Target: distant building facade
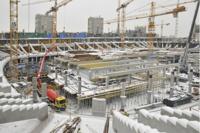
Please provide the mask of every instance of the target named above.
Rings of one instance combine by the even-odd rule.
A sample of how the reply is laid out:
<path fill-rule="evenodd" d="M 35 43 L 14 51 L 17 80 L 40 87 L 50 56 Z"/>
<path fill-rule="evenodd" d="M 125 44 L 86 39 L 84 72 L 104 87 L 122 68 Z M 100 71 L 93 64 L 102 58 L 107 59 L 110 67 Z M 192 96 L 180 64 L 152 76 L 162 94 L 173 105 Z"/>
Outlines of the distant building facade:
<path fill-rule="evenodd" d="M 139 26 L 135 27 L 135 30 L 128 30 L 126 31 L 126 35 L 129 37 L 146 37 L 146 27 L 144 26 Z"/>
<path fill-rule="evenodd" d="M 104 21 L 103 18 L 99 17 L 89 17 L 88 20 L 88 32 L 89 34 L 102 35 L 103 33 L 103 27 L 104 23 L 103 25 Z"/>
<path fill-rule="evenodd" d="M 37 14 L 35 18 L 35 32 L 38 33 L 51 33 L 52 31 L 52 20 L 53 22 L 52 16 L 46 15 Z"/>

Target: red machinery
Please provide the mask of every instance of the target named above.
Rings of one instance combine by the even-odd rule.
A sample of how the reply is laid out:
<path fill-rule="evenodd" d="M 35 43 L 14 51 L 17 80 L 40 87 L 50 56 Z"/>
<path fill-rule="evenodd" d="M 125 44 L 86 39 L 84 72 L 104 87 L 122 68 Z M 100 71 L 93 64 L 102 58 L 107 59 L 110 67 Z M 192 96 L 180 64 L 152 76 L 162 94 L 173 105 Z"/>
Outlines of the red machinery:
<path fill-rule="evenodd" d="M 48 85 L 47 88 L 47 94 L 49 101 L 53 103 L 55 108 L 60 111 L 64 111 L 66 107 L 66 101 L 65 97 L 59 95 L 52 87 L 53 86 Z M 44 64 L 46 60 L 46 58 L 49 53 L 50 52 L 54 50 L 52 49 L 56 48 L 56 46 L 54 43 L 45 53 L 40 63 L 40 67 L 38 72 L 37 75 L 37 79 L 39 92 L 40 94 L 41 85 L 42 81 L 41 80 L 41 74 L 44 67 Z"/>

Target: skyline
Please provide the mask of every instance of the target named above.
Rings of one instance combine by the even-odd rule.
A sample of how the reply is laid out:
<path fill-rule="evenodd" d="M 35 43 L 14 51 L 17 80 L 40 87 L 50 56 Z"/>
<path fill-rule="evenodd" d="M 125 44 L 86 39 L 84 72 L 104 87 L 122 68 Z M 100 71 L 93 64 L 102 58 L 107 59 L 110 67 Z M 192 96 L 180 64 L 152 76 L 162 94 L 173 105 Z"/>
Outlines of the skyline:
<path fill-rule="evenodd" d="M 57 31 L 59 32 L 63 31 L 64 27 L 66 32 L 87 32 L 87 19 L 90 17 L 96 17 L 100 16 L 104 18 L 104 20 L 113 19 L 111 18 L 116 18 L 117 14 L 116 10 L 118 2 L 118 0 L 108 0 L 110 1 L 104 0 L 74 0 L 65 6 L 60 8 L 58 11 L 57 26 Z M 19 3 L 19 31 L 25 30 L 25 32 L 31 32 L 35 32 L 35 14 L 45 14 L 46 11 L 50 9 L 50 8 L 54 3 L 52 2 L 34 5 L 30 5 L 30 27 L 28 27 L 28 6 L 23 6 L 21 5 L 28 2 L 28 0 L 25 0 Z M 194 12 L 196 4 L 194 3 L 185 5 L 187 12 L 179 13 L 179 29 L 178 27 L 179 32 L 178 37 L 188 37 L 190 27 Z M 0 27 L 0 32 L 5 32 L 9 31 L 9 1 L 0 0 L 0 18 L 1 22 Z M 167 15 L 155 18 L 155 24 L 160 24 L 162 20 L 166 23 L 170 23 L 169 27 L 164 26 L 164 36 L 174 35 L 175 29 L 175 19 L 170 15 Z M 126 29 L 129 30 L 129 29 L 133 30 L 137 26 L 146 26 L 148 22 L 148 19 L 143 19 L 141 20 L 135 20 L 126 22 Z M 145 5 L 150 2 L 147 0 L 135 0 L 128 6 L 126 12 L 128 13 Z M 104 32 L 109 32 L 107 31 L 115 32 L 117 27 L 116 23 L 111 25 L 104 25 Z M 177 0 L 167 1 L 168 0 L 155 1 L 157 5 L 166 5 L 177 2 Z M 156 28 L 156 33 L 160 35 L 160 26 Z M 141 14 L 141 12 L 136 13 L 127 15 L 127 16 L 137 14 Z M 167 9 L 162 9 L 155 12 L 159 12 Z M 198 16 L 197 20 L 199 20 L 199 15 Z M 148 13 L 148 9 L 147 11 L 144 13 Z M 186 1 L 183 0 L 179 2 Z M 199 24 L 199 21 L 198 22 L 195 23 Z M 172 7 L 169 9 L 173 9 Z"/>

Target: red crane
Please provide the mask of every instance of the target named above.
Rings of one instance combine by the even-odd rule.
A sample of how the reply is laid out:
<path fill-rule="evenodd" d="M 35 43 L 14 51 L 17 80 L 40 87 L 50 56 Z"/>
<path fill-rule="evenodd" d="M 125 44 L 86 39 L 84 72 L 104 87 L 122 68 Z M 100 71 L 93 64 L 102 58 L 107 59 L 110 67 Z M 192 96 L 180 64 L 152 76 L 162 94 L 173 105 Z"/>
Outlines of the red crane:
<path fill-rule="evenodd" d="M 59 111 L 64 111 L 66 108 L 66 101 L 65 97 L 59 95 L 52 87 L 53 86 L 48 85 L 47 88 L 47 96 L 50 102 L 53 103 L 53 107 L 57 108 L 55 109 Z M 53 51 L 53 50 L 58 46 L 54 43 L 45 53 L 40 63 L 39 71 L 38 71 L 37 75 L 37 79 L 39 94 L 40 92 L 42 80 L 41 82 L 41 74 L 43 70 L 46 59 L 49 53 Z"/>

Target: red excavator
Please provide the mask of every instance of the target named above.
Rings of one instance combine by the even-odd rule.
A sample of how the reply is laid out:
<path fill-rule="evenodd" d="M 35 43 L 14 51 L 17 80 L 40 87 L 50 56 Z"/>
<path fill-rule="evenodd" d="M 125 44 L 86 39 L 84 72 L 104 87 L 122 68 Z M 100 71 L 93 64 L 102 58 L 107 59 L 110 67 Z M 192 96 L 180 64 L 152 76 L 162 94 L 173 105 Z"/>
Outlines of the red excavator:
<path fill-rule="evenodd" d="M 56 110 L 57 111 L 64 111 L 66 108 L 66 98 L 64 96 L 60 96 L 54 89 L 51 85 L 48 84 L 47 87 L 47 93 L 48 99 L 53 106 Z M 42 80 L 42 76 L 41 78 L 43 67 L 44 69 L 44 64 L 46 60 L 48 54 L 56 48 L 56 44 L 53 44 L 45 53 L 41 61 L 40 60 L 40 65 L 39 70 L 37 74 L 37 79 L 39 96 L 41 94 L 40 92 Z"/>

